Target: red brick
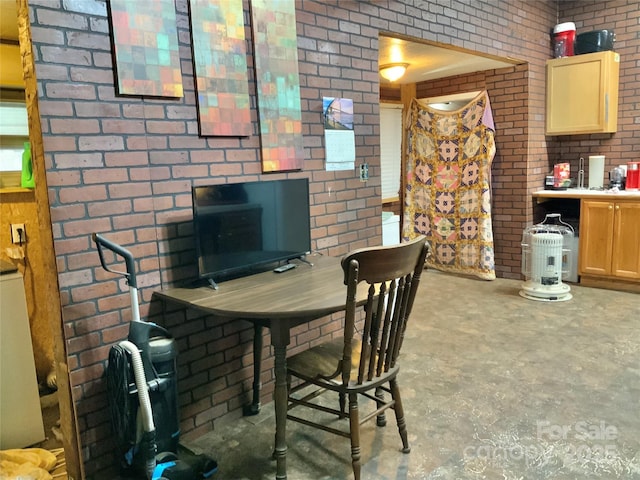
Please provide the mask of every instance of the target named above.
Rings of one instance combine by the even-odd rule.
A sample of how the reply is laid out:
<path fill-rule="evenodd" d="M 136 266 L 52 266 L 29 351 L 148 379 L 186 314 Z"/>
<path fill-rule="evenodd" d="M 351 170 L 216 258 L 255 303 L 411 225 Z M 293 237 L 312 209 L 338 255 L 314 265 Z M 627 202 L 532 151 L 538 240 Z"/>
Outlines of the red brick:
<path fill-rule="evenodd" d="M 63 203 L 71 203 L 84 202 L 88 197 L 95 201 L 105 200 L 107 198 L 105 185 L 96 185 L 94 186 L 90 186 L 72 187 L 66 188 L 59 193 L 59 200 Z"/>
<path fill-rule="evenodd" d="M 107 218 L 95 218 L 97 219 L 92 219 L 68 221 L 64 223 L 63 228 L 65 236 L 70 237 L 85 235 L 89 235 L 95 232 L 102 232 L 110 230 L 110 220 Z M 61 279 L 64 274 L 60 274 L 59 276 Z"/>
<path fill-rule="evenodd" d="M 110 150 L 124 150 L 124 142 L 122 137 L 111 135 L 110 136 L 104 135 L 100 135 L 98 136 L 80 136 L 78 140 L 78 149 L 81 151 L 90 151 L 97 150 L 101 151 Z"/>
<path fill-rule="evenodd" d="M 100 169 L 88 169 L 83 172 L 82 176 L 84 184 L 100 184 L 104 183 L 105 179 L 105 173 Z M 108 178 L 109 182 L 127 182 L 129 179 L 128 170 L 125 168 L 120 168 L 118 169 L 110 169 L 109 171 Z"/>

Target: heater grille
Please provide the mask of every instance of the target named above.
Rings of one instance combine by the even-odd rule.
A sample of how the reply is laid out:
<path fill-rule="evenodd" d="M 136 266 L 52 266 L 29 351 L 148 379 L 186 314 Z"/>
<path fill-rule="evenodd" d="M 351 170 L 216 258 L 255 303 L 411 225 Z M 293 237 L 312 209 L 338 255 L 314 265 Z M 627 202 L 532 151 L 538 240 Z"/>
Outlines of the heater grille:
<path fill-rule="evenodd" d="M 531 248 L 531 279 L 543 285 L 556 285 L 561 282 L 562 270 L 562 252 L 563 240 L 562 235 L 551 233 L 538 233 L 532 235 Z"/>

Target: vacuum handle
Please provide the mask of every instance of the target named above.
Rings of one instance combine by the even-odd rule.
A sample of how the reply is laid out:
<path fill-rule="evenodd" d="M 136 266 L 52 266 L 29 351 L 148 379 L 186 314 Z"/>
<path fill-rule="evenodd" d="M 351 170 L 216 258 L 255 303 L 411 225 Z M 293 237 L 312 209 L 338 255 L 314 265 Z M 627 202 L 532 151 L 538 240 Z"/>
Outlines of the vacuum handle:
<path fill-rule="evenodd" d="M 125 248 L 107 239 L 101 235 L 96 233 L 93 233 L 92 237 L 97 247 L 102 267 L 109 272 L 125 276 L 126 280 L 130 287 L 137 288 L 134 260 L 133 255 Z M 103 254 L 103 247 L 124 258 L 127 272 L 124 272 L 110 269 L 106 264 Z"/>

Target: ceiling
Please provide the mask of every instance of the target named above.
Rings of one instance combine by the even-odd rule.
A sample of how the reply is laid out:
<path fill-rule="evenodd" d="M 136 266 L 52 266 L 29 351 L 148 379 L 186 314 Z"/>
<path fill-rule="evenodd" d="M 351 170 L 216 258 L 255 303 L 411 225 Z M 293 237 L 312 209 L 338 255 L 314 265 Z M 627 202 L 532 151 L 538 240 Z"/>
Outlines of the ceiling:
<path fill-rule="evenodd" d="M 474 52 L 439 44 L 426 43 L 386 36 L 379 36 L 379 65 L 401 62 L 409 64 L 405 75 L 393 84 L 406 84 L 463 74 L 492 69 L 508 67 L 523 62 L 513 59 L 503 58 L 480 55 Z M 16 42 L 18 38 L 17 15 L 16 4 L 15 0 L 0 0 L 0 38 Z M 381 83 L 388 83 L 384 78 L 380 77 Z"/>
<path fill-rule="evenodd" d="M 452 76 L 493 69 L 509 67 L 523 62 L 515 59 L 486 56 L 473 52 L 440 44 L 425 43 L 386 36 L 379 36 L 379 66 L 391 63 L 408 63 L 409 65 L 404 76 L 392 84 L 408 84 Z M 388 84 L 390 83 L 381 77 L 379 82 Z"/>

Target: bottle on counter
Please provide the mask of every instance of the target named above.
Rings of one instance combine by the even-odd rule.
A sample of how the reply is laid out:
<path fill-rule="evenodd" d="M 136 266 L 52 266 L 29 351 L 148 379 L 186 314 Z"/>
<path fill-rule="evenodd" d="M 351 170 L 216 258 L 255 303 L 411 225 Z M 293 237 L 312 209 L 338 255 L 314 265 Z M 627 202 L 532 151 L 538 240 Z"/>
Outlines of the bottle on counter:
<path fill-rule="evenodd" d="M 21 185 L 21 187 L 26 188 L 34 188 L 35 184 L 33 174 L 31 154 L 30 142 L 24 142 L 24 149 L 22 157 Z"/>

